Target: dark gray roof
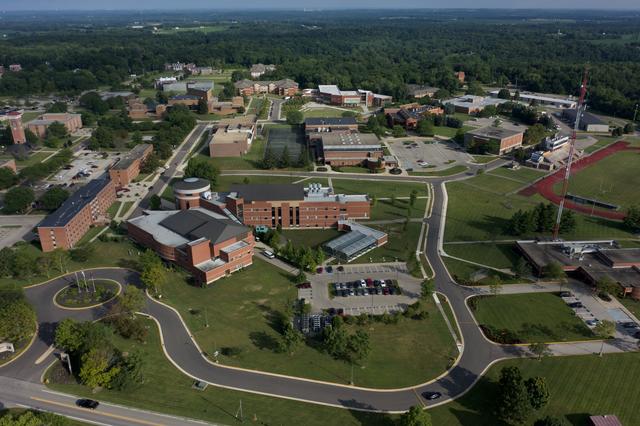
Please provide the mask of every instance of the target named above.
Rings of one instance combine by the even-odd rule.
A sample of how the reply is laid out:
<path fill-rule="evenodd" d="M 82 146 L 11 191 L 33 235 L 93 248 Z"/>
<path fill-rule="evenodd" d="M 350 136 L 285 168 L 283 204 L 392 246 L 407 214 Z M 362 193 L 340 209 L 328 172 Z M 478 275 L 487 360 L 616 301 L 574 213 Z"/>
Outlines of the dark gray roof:
<path fill-rule="evenodd" d="M 305 119 L 305 125 L 356 125 L 357 123 L 355 117 L 328 118 L 309 117 Z"/>
<path fill-rule="evenodd" d="M 73 194 L 54 212 L 46 217 L 38 226 L 41 227 L 63 227 L 69 223 L 82 209 L 94 199 L 97 195 L 110 181 L 106 179 L 94 179 Z"/>
<path fill-rule="evenodd" d="M 239 198 L 242 198 L 246 201 L 282 201 L 303 200 L 305 195 L 303 185 L 293 184 L 237 184 L 230 187 L 230 192 L 236 192 Z"/>
<path fill-rule="evenodd" d="M 211 184 L 208 180 L 192 177 L 194 178 L 187 178 L 183 180 L 174 183 L 173 185 L 174 189 L 181 190 L 194 190 L 203 188 Z"/>
<path fill-rule="evenodd" d="M 113 169 L 118 170 L 122 170 L 126 169 L 136 160 L 142 158 L 145 152 L 148 148 L 153 145 L 147 144 L 138 144 L 118 162 L 113 166 Z"/>
<path fill-rule="evenodd" d="M 183 210 L 161 221 L 160 225 L 188 239 L 193 240 L 201 238 L 205 238 L 209 240 L 213 243 L 223 242 L 241 234 L 247 234 L 248 228 L 237 224 L 229 219 L 217 219 L 203 212 L 189 209 L 191 210 Z"/>
<path fill-rule="evenodd" d="M 510 129 L 499 127 L 492 126 L 488 126 L 483 128 L 471 130 L 466 133 L 474 136 L 494 139 L 502 139 L 523 133 L 523 131 Z"/>
<path fill-rule="evenodd" d="M 581 116 L 581 120 L 580 123 L 581 127 L 591 125 L 603 125 L 607 123 L 595 115 L 586 111 L 584 111 Z M 577 109 L 565 109 L 562 113 L 564 118 L 571 122 L 575 122 L 576 114 Z"/>

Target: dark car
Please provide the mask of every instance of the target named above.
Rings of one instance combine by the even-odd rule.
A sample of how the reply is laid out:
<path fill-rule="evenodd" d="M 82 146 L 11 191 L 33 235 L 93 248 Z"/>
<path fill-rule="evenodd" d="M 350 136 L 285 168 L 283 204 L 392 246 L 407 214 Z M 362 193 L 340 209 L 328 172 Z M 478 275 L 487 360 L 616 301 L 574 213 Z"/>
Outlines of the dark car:
<path fill-rule="evenodd" d="M 435 400 L 441 397 L 443 395 L 439 392 L 424 392 L 422 395 L 425 399 L 430 400 Z"/>
<path fill-rule="evenodd" d="M 634 322 L 625 322 L 620 325 L 625 328 L 636 328 L 637 326 L 638 325 Z"/>
<path fill-rule="evenodd" d="M 332 266 L 327 266 L 326 268 L 326 272 L 328 273 L 332 273 L 333 271 L 333 270 Z"/>
<path fill-rule="evenodd" d="M 584 305 L 580 302 L 572 302 L 574 303 L 570 303 L 568 306 L 572 308 L 582 308 L 583 306 Z"/>
<path fill-rule="evenodd" d="M 319 267 L 316 269 L 316 273 L 320 274 L 321 273 L 323 272 L 323 267 Z"/>
<path fill-rule="evenodd" d="M 638 339 L 640 339 L 640 331 L 639 331 L 635 333 L 634 332 L 634 337 Z"/>
<path fill-rule="evenodd" d="M 339 272 L 343 272 L 344 271 L 344 267 L 342 266 L 338 266 L 337 269 Z"/>
<path fill-rule="evenodd" d="M 80 399 L 76 401 L 76 405 L 77 405 L 83 408 L 91 409 L 95 409 L 99 406 L 99 402 L 95 400 L 89 399 Z"/>
<path fill-rule="evenodd" d="M 572 293 L 569 291 L 562 291 L 564 292 L 560 292 L 560 297 L 573 297 L 573 293 Z"/>

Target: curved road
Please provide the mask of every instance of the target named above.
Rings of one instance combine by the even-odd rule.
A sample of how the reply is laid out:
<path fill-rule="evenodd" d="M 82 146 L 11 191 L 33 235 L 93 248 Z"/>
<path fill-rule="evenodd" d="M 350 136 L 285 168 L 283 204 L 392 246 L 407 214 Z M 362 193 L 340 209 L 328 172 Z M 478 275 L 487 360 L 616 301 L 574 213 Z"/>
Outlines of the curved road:
<path fill-rule="evenodd" d="M 443 376 L 427 384 L 401 389 L 377 390 L 309 380 L 217 365 L 206 360 L 177 312 L 165 305 L 149 299 L 145 311 L 158 321 L 163 338 L 165 353 L 174 365 L 188 375 L 216 386 L 351 409 L 384 412 L 401 412 L 417 404 L 432 405 L 444 403 L 465 393 L 492 363 L 501 358 L 522 355 L 522 349 L 492 344 L 484 338 L 466 305 L 465 299 L 474 293 L 469 289 L 458 285 L 452 281 L 439 255 L 439 240 L 443 231 L 446 197 L 444 190 L 444 179 L 429 179 L 434 185 L 434 204 L 432 217 L 424 220 L 429 224 L 427 237 L 429 242 L 426 254 L 435 273 L 436 290 L 446 295 L 457 318 L 464 342 L 462 354 L 456 365 Z M 38 337 L 32 347 L 14 363 L 0 369 L 1 375 L 39 383 L 41 373 L 50 361 L 40 363 L 40 368 L 33 363 L 52 345 L 55 323 L 69 316 L 79 320 L 92 320 L 102 317 L 109 306 L 71 312 L 57 307 L 50 303 L 55 293 L 75 279 L 72 274 L 26 290 L 26 295 L 36 309 L 40 326 Z M 139 282 L 137 273 L 117 268 L 104 268 L 91 271 L 95 278 L 111 278 L 123 284 Z M 436 402 L 424 400 L 420 396 L 423 391 L 441 391 L 444 397 Z M 466 173 L 446 179 L 454 180 L 466 177 Z"/>

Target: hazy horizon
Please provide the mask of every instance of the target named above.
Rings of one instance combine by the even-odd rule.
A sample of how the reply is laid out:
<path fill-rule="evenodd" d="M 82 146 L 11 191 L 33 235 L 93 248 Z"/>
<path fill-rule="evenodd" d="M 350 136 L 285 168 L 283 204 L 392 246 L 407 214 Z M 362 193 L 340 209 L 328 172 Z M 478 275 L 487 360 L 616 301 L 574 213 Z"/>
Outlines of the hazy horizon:
<path fill-rule="evenodd" d="M 83 10 L 108 11 L 121 10 L 125 11 L 154 10 L 179 10 L 183 11 L 191 9 L 230 10 L 303 10 L 307 9 L 328 10 L 373 9 L 398 10 L 415 9 L 526 9 L 537 10 L 544 9 L 567 10 L 575 9 L 579 11 L 596 9 L 601 10 L 640 10 L 640 3 L 636 0 L 612 0 L 608 2 L 603 2 L 599 0 L 541 0 L 534 5 L 528 0 L 458 0 L 454 3 L 430 0 L 405 0 L 402 8 L 383 0 L 309 0 L 305 1 L 285 0 L 246 0 L 240 4 L 236 1 L 224 0 L 215 1 L 207 0 L 182 0 L 177 8 L 175 1 L 165 0 L 137 0 L 133 8 L 130 0 L 110 0 L 107 7 L 102 1 L 97 6 L 95 1 L 77 0 L 25 0 L 20 2 L 12 2 L 4 5 L 0 3 L 0 11 L 30 11 Z"/>

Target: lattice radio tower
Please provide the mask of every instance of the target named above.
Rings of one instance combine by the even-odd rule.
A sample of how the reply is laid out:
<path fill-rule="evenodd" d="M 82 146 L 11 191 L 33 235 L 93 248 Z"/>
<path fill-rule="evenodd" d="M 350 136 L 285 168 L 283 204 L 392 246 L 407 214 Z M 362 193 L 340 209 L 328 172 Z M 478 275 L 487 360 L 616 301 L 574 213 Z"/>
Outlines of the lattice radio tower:
<path fill-rule="evenodd" d="M 572 164 L 574 156 L 576 139 L 582 114 L 585 108 L 585 101 L 587 86 L 588 72 L 588 68 L 585 68 L 580 91 L 580 95 L 576 109 L 576 116 L 569 144 L 569 155 L 566 167 L 565 172 L 560 202 L 555 225 L 553 231 L 553 239 L 557 241 L 565 201 L 568 190 Z"/>

